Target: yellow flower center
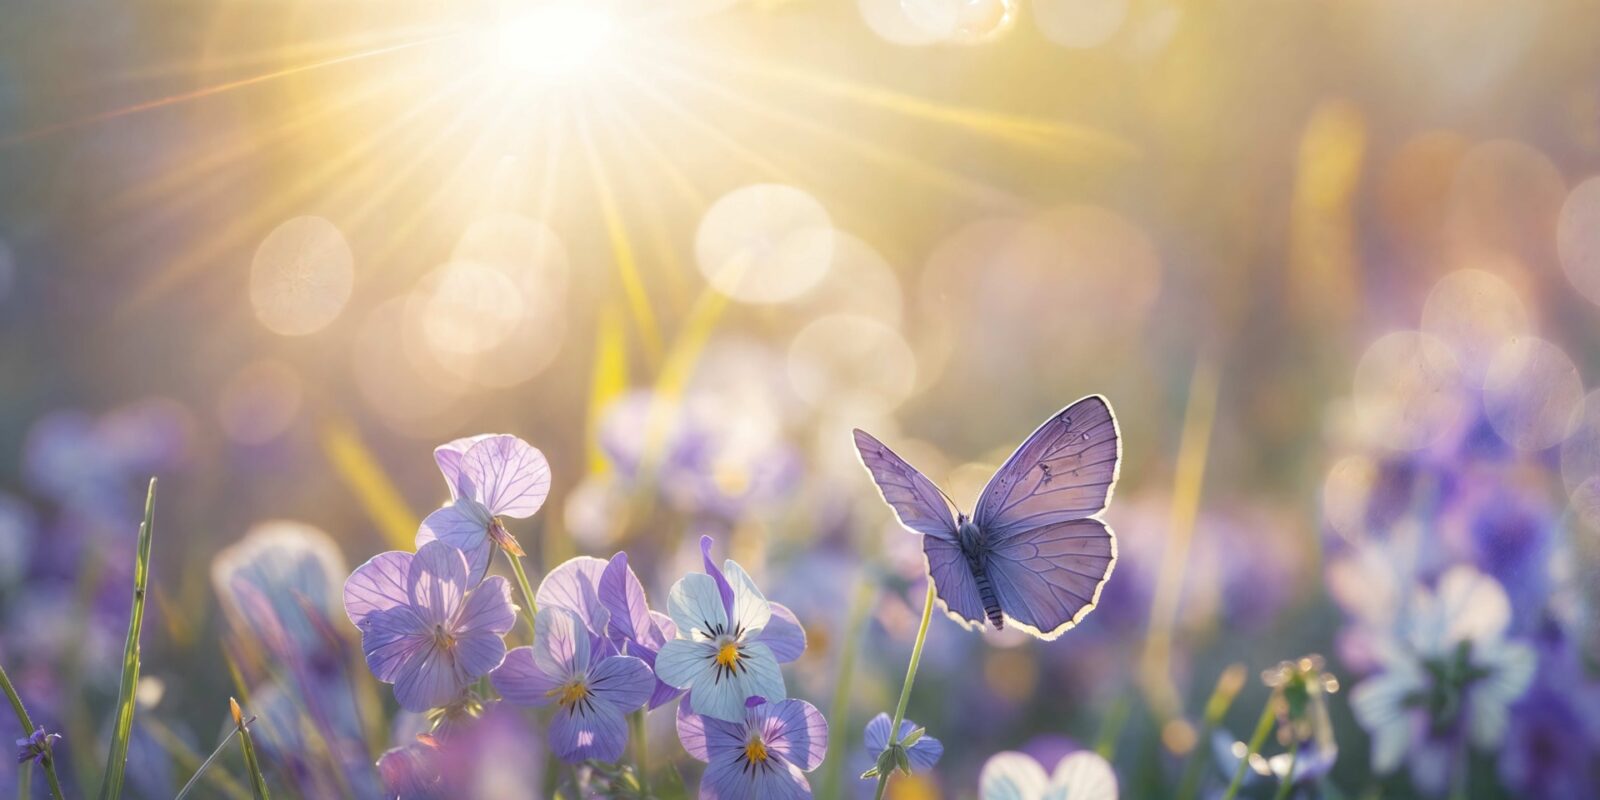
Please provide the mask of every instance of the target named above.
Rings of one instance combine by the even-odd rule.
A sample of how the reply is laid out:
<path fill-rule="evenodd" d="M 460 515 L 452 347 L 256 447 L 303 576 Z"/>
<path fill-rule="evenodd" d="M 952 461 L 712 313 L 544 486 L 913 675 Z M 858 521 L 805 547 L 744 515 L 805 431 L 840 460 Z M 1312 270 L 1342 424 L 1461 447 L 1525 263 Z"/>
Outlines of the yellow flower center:
<path fill-rule="evenodd" d="M 586 699 L 591 694 L 583 681 L 574 681 L 566 685 L 551 690 L 546 693 L 546 697 L 556 697 L 559 705 L 564 708 L 570 707 Z"/>
<path fill-rule="evenodd" d="M 716 662 L 720 667 L 731 668 L 736 665 L 740 657 L 739 650 L 736 643 L 730 641 L 722 645 L 719 649 L 716 658 Z"/>
<path fill-rule="evenodd" d="M 758 738 L 752 738 L 747 744 L 745 750 L 746 757 L 749 762 L 755 764 L 764 763 L 768 758 L 768 752 L 763 742 Z"/>

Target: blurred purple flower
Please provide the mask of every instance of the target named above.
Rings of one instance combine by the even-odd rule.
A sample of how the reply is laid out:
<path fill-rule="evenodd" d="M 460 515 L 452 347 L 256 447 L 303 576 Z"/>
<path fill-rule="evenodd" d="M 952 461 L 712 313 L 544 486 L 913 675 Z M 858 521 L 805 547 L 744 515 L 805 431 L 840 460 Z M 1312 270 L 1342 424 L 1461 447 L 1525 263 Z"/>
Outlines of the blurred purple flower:
<path fill-rule="evenodd" d="M 555 703 L 558 707 L 550 727 L 551 749 L 564 761 L 575 763 L 590 759 L 613 762 L 622 756 L 628 737 L 625 715 L 646 705 L 656 684 L 646 663 L 634 657 L 617 655 L 599 638 L 590 633 L 576 614 L 563 608 L 542 607 L 535 618 L 535 644 L 512 650 L 491 677 L 494 687 L 506 701 L 518 705 L 540 707 Z"/>
<path fill-rule="evenodd" d="M 38 519 L 29 506 L 21 501 L 6 494 L 0 494 L 0 587 L 6 586 L 22 578 L 27 572 L 35 541 L 39 533 Z"/>
<path fill-rule="evenodd" d="M 451 502 L 424 518 L 415 539 L 417 548 L 436 540 L 450 544 L 466 554 L 474 583 L 486 573 L 495 544 L 518 557 L 524 553 L 498 517 L 528 518 L 539 510 L 549 493 L 551 478 L 550 467 L 541 451 L 510 434 L 485 434 L 453 441 L 435 449 L 435 459 L 451 493 Z"/>
<path fill-rule="evenodd" d="M 926 771 L 931 769 L 943 754 L 943 745 L 938 739 L 924 734 L 909 746 L 897 744 L 896 749 L 899 753 L 890 753 L 889 735 L 893 719 L 886 713 L 881 712 L 866 724 L 864 735 L 864 746 L 867 752 L 876 763 L 878 772 L 871 775 L 862 775 L 864 779 L 898 768 L 908 771 Z M 918 727 L 912 720 L 902 720 L 896 739 L 901 743 Z M 904 754 L 903 760 L 899 758 L 900 752 Z M 886 763 L 885 756 L 890 759 Z"/>
<path fill-rule="evenodd" d="M 38 726 L 28 737 L 16 739 L 18 755 L 17 760 L 18 765 L 32 761 L 42 765 L 48 763 L 50 756 L 50 748 L 63 737 L 57 733 L 46 733 L 44 726 Z"/>
<path fill-rule="evenodd" d="M 421 736 L 418 741 L 388 750 L 381 755 L 376 764 L 385 797 L 400 800 L 444 800 L 452 796 L 445 787 L 442 768 L 443 758 L 431 737 Z"/>
<path fill-rule="evenodd" d="M 1600 683 L 1588 677 L 1582 658 L 1569 641 L 1545 636 L 1538 645 L 1540 667 L 1532 689 L 1512 706 L 1508 731 L 1499 753 L 1498 772 L 1506 787 L 1519 797 L 1536 798 L 1600 797 Z"/>
<path fill-rule="evenodd" d="M 543 797 L 543 759 L 527 757 L 541 749 L 541 743 L 523 716 L 508 706 L 498 704 L 488 708 L 480 717 L 469 719 L 459 726 L 447 725 L 434 734 L 411 735 L 409 744 L 388 750 L 376 763 L 386 797 L 407 800 L 530 800 Z"/>
<path fill-rule="evenodd" d="M 442 542 L 428 542 L 414 554 L 396 551 L 380 554 L 359 567 L 345 583 L 344 598 L 347 616 L 362 632 L 362 646 L 369 667 L 380 681 L 394 684 L 396 697 L 405 710 L 420 711 L 451 704 L 469 683 L 500 665 L 507 651 L 502 637 L 514 626 L 516 610 L 506 580 L 496 575 L 472 588 L 467 560 L 460 550 Z"/>
<path fill-rule="evenodd" d="M 825 758 L 828 740 L 828 725 L 822 714 L 810 704 L 795 698 L 776 702 L 760 702 L 746 709 L 733 721 L 685 712 L 680 704 L 677 725 L 680 741 L 689 755 L 707 764 L 698 793 L 701 800 L 750 800 L 756 798 L 810 798 L 812 792 L 804 773 L 815 770 Z"/>
<path fill-rule="evenodd" d="M 1020 752 L 1008 751 L 992 755 L 984 765 L 979 778 L 979 800 L 1048 800 L 1065 797 L 1074 800 L 1117 800 L 1118 784 L 1114 771 L 1106 760 L 1092 751 L 1079 751 L 1062 758 L 1052 773 L 1047 774 L 1039 762 Z"/>
<path fill-rule="evenodd" d="M 1526 691 L 1533 678 L 1537 661 L 1535 651 L 1525 643 L 1502 638 L 1510 621 L 1509 601 L 1498 583 L 1469 566 L 1458 566 L 1442 575 L 1435 591 L 1419 590 L 1399 618 L 1395 635 L 1380 640 L 1376 655 L 1382 670 L 1355 687 L 1349 700 L 1355 717 L 1371 735 L 1373 769 L 1380 773 L 1391 773 L 1406 761 L 1415 786 L 1426 794 L 1438 794 L 1444 789 L 1463 750 L 1463 739 L 1482 749 L 1495 749 L 1505 736 L 1510 705 Z"/>
<path fill-rule="evenodd" d="M 773 702 L 787 696 L 779 663 L 796 660 L 805 650 L 805 632 L 788 608 L 767 601 L 748 574 L 730 558 L 720 571 L 709 557 L 713 540 L 708 535 L 700 540 L 706 574 L 688 574 L 672 587 L 667 604 L 679 638 L 667 642 L 658 655 L 656 666 L 658 677 L 670 685 L 691 690 L 688 701 L 695 712 L 731 722 L 744 718 L 746 700 L 757 696 Z"/>

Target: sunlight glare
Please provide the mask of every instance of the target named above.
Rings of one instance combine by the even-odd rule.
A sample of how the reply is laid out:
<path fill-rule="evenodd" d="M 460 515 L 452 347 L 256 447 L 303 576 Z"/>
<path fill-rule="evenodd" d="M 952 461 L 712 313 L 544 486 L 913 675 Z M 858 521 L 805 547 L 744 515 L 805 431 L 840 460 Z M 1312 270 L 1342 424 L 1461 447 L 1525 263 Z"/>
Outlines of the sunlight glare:
<path fill-rule="evenodd" d="M 616 22 L 604 9 L 591 4 L 562 2 L 544 5 L 503 21 L 496 31 L 495 53 L 501 65 L 546 81 L 567 80 L 594 63 L 613 37 Z"/>

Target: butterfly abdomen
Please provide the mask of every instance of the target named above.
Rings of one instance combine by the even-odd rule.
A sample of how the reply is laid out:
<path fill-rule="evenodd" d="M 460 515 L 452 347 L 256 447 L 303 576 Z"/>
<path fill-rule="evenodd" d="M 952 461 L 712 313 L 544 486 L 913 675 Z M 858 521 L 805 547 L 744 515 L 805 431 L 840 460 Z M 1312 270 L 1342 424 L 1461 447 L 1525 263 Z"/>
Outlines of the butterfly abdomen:
<path fill-rule="evenodd" d="M 998 630 L 1003 629 L 1004 618 L 995 590 L 990 580 L 985 562 L 987 553 L 981 533 L 975 525 L 963 517 L 958 530 L 958 540 L 976 585 L 986 616 L 991 624 Z"/>

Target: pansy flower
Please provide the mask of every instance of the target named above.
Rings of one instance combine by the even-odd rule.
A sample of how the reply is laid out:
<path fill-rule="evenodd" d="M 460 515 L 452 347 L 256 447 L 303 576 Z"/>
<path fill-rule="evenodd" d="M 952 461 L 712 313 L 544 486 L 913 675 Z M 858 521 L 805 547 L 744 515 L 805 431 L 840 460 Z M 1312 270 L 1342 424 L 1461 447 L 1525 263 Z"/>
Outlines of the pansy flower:
<path fill-rule="evenodd" d="M 686 712 L 680 703 L 677 724 L 680 741 L 689 755 L 707 764 L 698 792 L 701 800 L 750 800 L 754 798 L 786 798 L 792 800 L 811 797 L 811 790 L 804 773 L 817 769 L 826 755 L 829 725 L 815 706 L 795 698 L 772 703 L 755 701 L 734 722 Z"/>
<path fill-rule="evenodd" d="M 664 644 L 656 659 L 656 673 L 661 680 L 673 686 L 691 690 L 688 700 L 694 712 L 730 722 L 744 720 L 746 701 L 754 696 L 777 701 L 787 696 L 779 662 L 797 659 L 805 647 L 805 633 L 789 609 L 767 601 L 743 567 L 728 558 L 720 571 L 710 559 L 711 537 L 700 540 L 706 574 L 690 574 L 679 580 L 669 592 L 669 613 L 679 637 Z"/>
<path fill-rule="evenodd" d="M 911 720 L 902 720 L 894 749 L 890 748 L 890 730 L 893 722 L 887 713 L 881 712 L 867 724 L 864 734 L 865 749 L 876 766 L 862 775 L 862 779 L 871 779 L 897 769 L 908 774 L 913 772 L 930 770 L 943 754 L 943 745 L 938 739 L 918 732 L 918 726 Z"/>
<path fill-rule="evenodd" d="M 614 762 L 622 756 L 628 739 L 626 715 L 644 706 L 656 685 L 648 666 L 638 658 L 614 654 L 614 650 L 587 630 L 582 620 L 567 609 L 543 606 L 535 617 L 535 644 L 514 649 L 491 677 L 493 685 L 506 701 L 519 705 L 541 707 L 554 703 L 558 707 L 550 727 L 550 747 L 561 758 L 571 764 L 591 759 Z"/>
<path fill-rule="evenodd" d="M 540 451 L 519 438 L 508 434 L 486 434 L 452 441 L 435 449 L 435 458 L 451 492 L 451 502 L 423 519 L 415 540 L 418 547 L 435 540 L 451 544 L 466 554 L 474 581 L 485 575 L 495 544 L 517 557 L 524 554 L 499 517 L 527 518 L 539 510 L 549 493 L 551 476 L 548 462 Z"/>
<path fill-rule="evenodd" d="M 641 659 L 654 671 L 657 655 L 666 642 L 676 638 L 677 629 L 670 617 L 649 608 L 642 584 L 629 565 L 626 553 L 618 552 L 610 561 L 584 556 L 573 558 L 556 567 L 542 581 L 536 594 L 537 606 L 563 608 L 575 613 L 593 635 L 600 637 L 615 651 Z M 653 709 L 679 696 L 683 690 L 658 680 L 647 707 Z"/>
<path fill-rule="evenodd" d="M 429 542 L 414 554 L 398 551 L 382 553 L 359 567 L 344 584 L 344 600 L 347 616 L 362 631 L 362 647 L 369 667 L 379 680 L 394 684 L 396 698 L 404 709 L 419 712 L 453 703 L 468 684 L 499 666 L 507 651 L 502 637 L 514 626 L 516 610 L 506 580 L 496 575 L 472 587 L 467 559 L 460 550 L 442 542 Z"/>
<path fill-rule="evenodd" d="M 1022 752 L 1006 751 L 991 756 L 982 769 L 979 779 L 979 800 L 1043 800 L 1059 798 L 1074 800 L 1118 800 L 1118 783 L 1114 772 L 1106 759 L 1091 751 L 1077 751 L 1060 760 L 1052 773 L 1047 774 L 1038 761 Z"/>

